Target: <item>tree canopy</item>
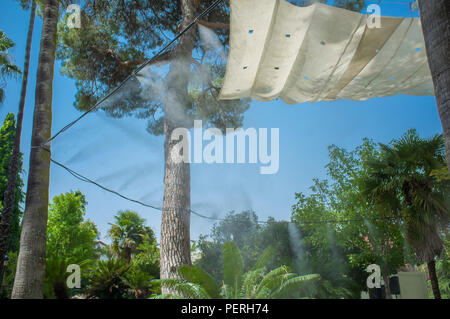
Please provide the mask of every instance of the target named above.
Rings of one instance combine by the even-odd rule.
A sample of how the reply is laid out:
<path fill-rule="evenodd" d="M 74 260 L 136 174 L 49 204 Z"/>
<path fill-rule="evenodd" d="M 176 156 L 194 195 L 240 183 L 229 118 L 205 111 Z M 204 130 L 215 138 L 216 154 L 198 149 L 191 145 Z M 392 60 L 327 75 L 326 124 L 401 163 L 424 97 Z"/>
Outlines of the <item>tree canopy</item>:
<path fill-rule="evenodd" d="M 46 283 L 45 292 L 47 298 L 53 295 L 59 298 L 67 298 L 69 293 L 66 284 L 66 280 L 69 274 L 67 270 L 68 265 L 75 264 L 82 266 L 86 265 L 99 257 L 100 253 L 98 245 L 98 241 L 99 233 L 96 226 L 93 222 L 84 219 L 86 212 L 86 208 L 87 202 L 84 195 L 79 191 L 72 191 L 54 197 L 52 202 L 49 206 L 49 215 L 47 229 Z"/>
<path fill-rule="evenodd" d="M 177 1 L 136 1 L 128 0 L 100 1 L 86 1 L 83 10 L 81 30 L 71 30 L 61 24 L 59 35 L 60 47 L 57 57 L 62 60 L 62 73 L 75 79 L 78 90 L 75 105 L 79 110 L 88 110 L 109 90 L 120 84 L 127 76 L 147 59 L 151 58 L 159 49 L 179 32 L 178 25 L 181 18 L 181 10 Z M 208 42 L 212 31 L 204 30 L 207 35 L 202 37 L 202 32 L 197 33 L 191 65 L 190 74 L 183 74 L 179 72 L 178 76 L 189 78 L 188 98 L 179 115 L 191 119 L 183 123 L 190 126 L 193 118 L 201 119 L 218 128 L 224 128 L 228 126 L 237 127 L 242 124 L 243 114 L 248 109 L 248 100 L 236 101 L 218 101 L 220 85 L 225 69 L 225 61 Z M 133 78 L 116 94 L 102 104 L 101 108 L 114 117 L 133 116 L 148 119 L 148 131 L 153 134 L 162 134 L 162 130 L 164 98 L 167 87 L 163 65 L 173 60 L 173 47 L 154 61 L 156 65 L 143 70 L 137 78 Z M 208 15 L 205 19 L 219 23 L 228 23 L 228 9 L 225 2 Z M 218 30 L 216 35 L 212 35 L 222 45 L 226 46 L 228 42 L 227 30 Z M 214 1 L 209 0 L 198 2 L 198 13 L 207 8 Z"/>
<path fill-rule="evenodd" d="M 6 117 L 0 131 L 0 193 L 2 196 L 0 203 L 3 203 L 3 196 L 8 177 L 9 164 L 14 143 L 14 140 L 16 132 L 16 125 L 14 115 L 15 114 L 9 113 Z M 16 198 L 14 206 L 10 231 L 9 251 L 17 251 L 19 247 L 20 229 L 20 220 L 22 213 L 20 205 L 24 202 L 25 195 L 22 189 L 24 185 L 24 183 L 20 175 L 22 172 L 22 156 L 20 156 L 19 171 L 17 177 L 15 197 Z"/>
<path fill-rule="evenodd" d="M 8 50 L 14 47 L 15 43 L 9 38 L 7 36 L 4 32 L 0 30 L 0 104 L 3 103 L 5 97 L 4 88 L 6 85 L 6 81 L 11 78 L 16 78 L 21 72 L 19 68 L 15 65 L 11 55 Z"/>

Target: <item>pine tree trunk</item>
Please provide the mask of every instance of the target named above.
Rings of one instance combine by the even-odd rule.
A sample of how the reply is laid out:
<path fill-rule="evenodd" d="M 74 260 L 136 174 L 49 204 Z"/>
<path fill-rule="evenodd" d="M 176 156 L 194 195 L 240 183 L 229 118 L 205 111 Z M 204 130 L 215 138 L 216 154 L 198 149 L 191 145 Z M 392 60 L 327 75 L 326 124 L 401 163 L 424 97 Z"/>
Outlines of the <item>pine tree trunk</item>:
<path fill-rule="evenodd" d="M 191 265 L 190 250 L 190 163 L 174 163 L 170 155 L 171 150 L 175 142 L 169 140 L 173 129 L 166 121 L 164 126 L 166 135 L 165 150 L 165 174 L 164 181 L 165 185 L 164 198 L 164 206 L 162 218 L 161 233 L 160 260 L 161 278 L 179 278 L 177 268 L 183 265 Z M 163 286 L 163 293 L 174 293 L 174 291 L 166 290 Z"/>
<path fill-rule="evenodd" d="M 392 296 L 390 288 L 389 275 L 383 275 L 384 285 L 385 289 L 385 293 L 386 299 L 392 299 Z"/>
<path fill-rule="evenodd" d="M 32 298 L 42 298 L 45 269 L 46 237 L 48 210 L 50 166 L 50 145 L 46 146 L 48 151 L 39 146 L 51 137 L 52 109 L 52 93 L 55 58 L 59 4 L 59 0 L 44 0 L 44 14 L 37 76 L 31 150 L 25 211 L 23 219 L 19 253 L 16 273 L 12 295 L 13 299 Z"/>
<path fill-rule="evenodd" d="M 24 66 L 22 86 L 18 112 L 14 144 L 8 170 L 8 178 L 5 189 L 3 200 L 4 206 L 0 226 L 0 275 L 4 270 L 4 259 L 8 249 L 9 244 L 11 220 L 16 200 L 16 188 L 17 176 L 19 172 L 20 148 L 21 134 L 24 110 L 27 88 L 30 58 L 32 39 L 35 19 L 36 7 L 35 1 L 32 1 L 31 13 L 28 30 Z M 0 288 L 2 285 L 3 277 L 0 277 Z"/>
<path fill-rule="evenodd" d="M 435 263 L 435 261 L 433 260 L 429 262 L 428 261 L 427 265 L 429 273 L 431 283 L 433 294 L 435 299 L 441 299 L 441 297 L 438 280 L 436 272 Z"/>
<path fill-rule="evenodd" d="M 447 165 L 450 172 L 450 39 L 450 0 L 419 0 L 420 13 L 428 60 L 434 84 L 438 111 L 443 129 L 443 133 L 445 140 Z"/>
<path fill-rule="evenodd" d="M 177 141 L 171 141 L 171 136 L 174 129 L 178 127 L 187 127 L 185 117 L 188 100 L 187 92 L 192 54 L 195 38 L 195 31 L 192 27 L 181 39 L 174 52 L 174 59 L 171 64 L 167 80 L 168 85 L 165 106 L 164 132 L 165 136 L 165 155 L 164 198 L 161 231 L 160 262 L 161 278 L 180 278 L 177 269 L 183 265 L 191 265 L 190 246 L 190 163 L 175 163 L 170 154 Z M 183 19 L 180 28 L 184 29 L 195 17 L 195 11 L 194 0 L 180 0 Z M 162 293 L 177 293 L 164 287 Z"/>

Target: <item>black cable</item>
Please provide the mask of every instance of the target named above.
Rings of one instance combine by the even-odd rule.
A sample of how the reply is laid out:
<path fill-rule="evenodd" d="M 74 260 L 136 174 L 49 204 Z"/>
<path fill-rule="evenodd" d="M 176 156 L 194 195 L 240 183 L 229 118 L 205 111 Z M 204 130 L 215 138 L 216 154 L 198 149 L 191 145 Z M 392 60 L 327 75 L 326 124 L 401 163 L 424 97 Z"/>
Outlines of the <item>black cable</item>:
<path fill-rule="evenodd" d="M 76 178 L 84 182 L 90 183 L 104 190 L 114 194 L 124 199 L 156 210 L 162 211 L 162 209 L 163 208 L 152 205 L 147 204 L 142 202 L 128 197 L 106 187 L 80 174 L 74 171 L 63 164 L 51 158 L 50 160 L 55 164 L 63 168 Z"/>
<path fill-rule="evenodd" d="M 224 0 L 217 0 L 206 9 L 206 10 L 201 13 L 172 40 L 162 49 L 155 55 L 150 59 L 145 62 L 141 65 L 129 75 L 125 78 L 126 79 L 108 93 L 93 106 L 80 116 L 76 119 L 65 126 L 59 131 L 40 146 L 43 146 L 49 143 L 62 133 L 71 127 L 88 114 L 97 108 L 101 104 L 118 91 L 127 82 L 132 78 L 134 78 L 137 74 L 139 72 L 149 64 L 151 63 L 160 56 L 174 43 L 180 38 L 200 19 L 211 12 L 216 7 Z"/>
<path fill-rule="evenodd" d="M 64 169 L 76 178 L 84 182 L 92 184 L 104 190 L 122 198 L 128 201 L 136 203 L 145 207 L 151 208 L 157 210 L 161 212 L 164 210 L 169 210 L 172 208 L 163 208 L 155 205 L 147 204 L 141 201 L 133 199 L 118 192 L 110 189 L 92 180 L 69 168 L 63 164 L 51 158 L 51 162 Z M 324 223 L 324 224 L 352 222 L 364 221 L 364 219 L 352 219 L 338 220 L 335 219 L 331 220 L 309 220 L 306 224 Z M 222 218 L 217 218 L 204 215 L 190 209 L 189 211 L 193 214 L 201 218 L 217 221 L 225 221 L 228 219 Z M 376 221 L 395 220 L 395 217 L 388 217 L 382 218 L 372 219 Z M 266 224 L 269 222 L 267 221 L 257 221 L 257 223 Z"/>
<path fill-rule="evenodd" d="M 171 208 L 165 208 L 159 207 L 155 205 L 147 204 L 141 201 L 133 199 L 122 194 L 116 191 L 110 189 L 88 178 L 73 170 L 69 168 L 63 164 L 51 158 L 51 162 L 64 169 L 76 178 L 84 182 L 92 184 L 104 190 L 122 198 L 131 202 L 136 203 L 145 207 L 151 208 L 162 212 L 164 210 L 168 210 Z M 191 209 L 190 212 L 193 214 L 198 216 L 202 218 L 218 221 L 224 221 L 225 219 L 211 217 L 203 215 Z M 261 223 L 267 223 L 262 221 L 261 221 Z"/>

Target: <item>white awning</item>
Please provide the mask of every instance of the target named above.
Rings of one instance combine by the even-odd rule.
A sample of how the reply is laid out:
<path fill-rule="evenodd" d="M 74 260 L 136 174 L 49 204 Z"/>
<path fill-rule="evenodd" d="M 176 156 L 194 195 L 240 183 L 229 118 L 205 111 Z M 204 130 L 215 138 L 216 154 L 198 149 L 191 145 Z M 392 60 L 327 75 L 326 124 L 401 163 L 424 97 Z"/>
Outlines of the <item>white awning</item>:
<path fill-rule="evenodd" d="M 420 18 L 408 18 L 381 17 L 381 28 L 368 28 L 367 23 L 367 15 L 318 3 L 307 7 L 297 7 L 283 0 L 231 0 L 230 49 L 226 73 L 220 99 L 235 99 L 247 97 L 262 101 L 268 101 L 279 98 L 289 104 L 346 99 L 359 101 L 375 97 L 391 96 L 400 94 L 411 95 L 434 95 L 434 90 L 426 54 Z"/>

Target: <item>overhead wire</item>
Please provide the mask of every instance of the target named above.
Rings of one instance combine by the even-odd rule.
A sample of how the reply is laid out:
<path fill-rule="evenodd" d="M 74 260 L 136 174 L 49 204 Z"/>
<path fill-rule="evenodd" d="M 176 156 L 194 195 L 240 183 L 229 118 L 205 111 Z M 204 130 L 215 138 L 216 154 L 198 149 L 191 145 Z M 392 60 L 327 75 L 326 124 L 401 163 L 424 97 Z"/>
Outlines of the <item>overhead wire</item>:
<path fill-rule="evenodd" d="M 50 152 L 45 146 L 61 134 L 66 131 L 87 115 L 99 107 L 100 105 L 117 92 L 130 80 L 136 76 L 139 72 L 159 57 L 179 39 L 194 26 L 197 22 L 199 20 L 214 10 L 223 0 L 217 0 L 208 7 L 208 8 L 198 15 L 179 33 L 156 54 L 138 67 L 120 83 L 120 84 L 110 91 L 95 104 L 76 119 L 66 125 L 47 140 L 38 146 L 32 146 L 32 148 L 36 147 L 40 147 Z M 106 187 L 93 180 L 88 178 L 73 170 L 52 158 L 50 158 L 51 162 L 64 169 L 74 177 L 84 182 L 92 184 L 106 191 L 116 195 L 128 201 L 136 203 L 146 207 L 161 211 L 171 209 L 169 208 L 164 208 L 153 205 L 147 204 L 141 201 L 133 199 Z M 224 219 L 207 216 L 199 213 L 191 209 L 191 213 L 205 219 L 219 221 Z"/>
<path fill-rule="evenodd" d="M 65 165 L 51 158 L 51 162 L 60 167 L 64 169 L 68 172 L 74 177 L 84 182 L 92 184 L 106 191 L 122 198 L 128 201 L 162 212 L 165 210 L 170 210 L 173 208 L 160 207 L 160 206 L 148 204 L 141 201 L 129 197 L 109 188 L 71 169 Z M 302 221 L 302 223 L 311 224 L 323 223 L 324 224 L 336 223 L 357 222 L 364 222 L 365 220 L 361 218 L 355 218 L 353 219 L 320 219 L 314 220 Z M 227 218 L 219 218 L 207 216 L 199 213 L 192 209 L 187 210 L 193 214 L 199 217 L 215 221 L 227 221 Z M 376 221 L 395 220 L 395 217 L 387 217 L 383 218 L 376 218 L 370 220 Z M 266 224 L 270 221 L 259 221 L 258 219 L 257 223 Z"/>
<path fill-rule="evenodd" d="M 67 130 L 87 115 L 96 109 L 104 102 L 113 95 L 120 89 L 130 80 L 136 76 L 139 72 L 147 66 L 164 53 L 168 48 L 185 34 L 190 29 L 203 17 L 208 14 L 220 4 L 223 0 L 217 0 L 212 4 L 205 10 L 201 13 L 192 21 L 179 33 L 167 44 L 156 54 L 138 67 L 129 75 L 117 86 L 110 91 L 95 104 L 76 119 L 69 123 L 57 132 L 51 137 L 47 141 L 43 142 L 40 146 L 34 146 L 38 147 L 46 145 L 52 141 L 58 136 Z"/>

